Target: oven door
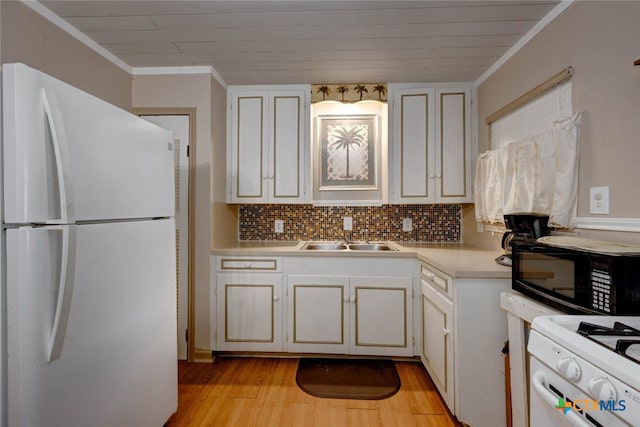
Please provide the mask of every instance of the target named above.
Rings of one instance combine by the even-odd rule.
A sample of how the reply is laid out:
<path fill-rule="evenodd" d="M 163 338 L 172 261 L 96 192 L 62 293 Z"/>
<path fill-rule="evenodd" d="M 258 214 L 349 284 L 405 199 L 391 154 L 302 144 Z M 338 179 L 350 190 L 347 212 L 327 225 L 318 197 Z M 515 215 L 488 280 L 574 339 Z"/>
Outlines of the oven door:
<path fill-rule="evenodd" d="M 592 401 L 592 397 L 577 388 L 567 380 L 563 378 L 532 355 L 530 365 L 530 427 L 562 427 L 566 426 L 581 427 L 630 427 L 626 423 L 609 411 L 601 411 L 589 406 Z M 573 404 L 569 403 L 570 409 L 565 409 L 564 402 L 573 402 Z"/>
<path fill-rule="evenodd" d="M 514 243 L 512 257 L 513 262 L 512 279 L 512 288 L 521 292 L 537 300 L 542 301 L 564 312 L 588 314 L 600 314 L 590 308 L 592 296 L 589 275 L 589 257 L 578 251 L 567 250 L 533 242 L 518 242 Z"/>

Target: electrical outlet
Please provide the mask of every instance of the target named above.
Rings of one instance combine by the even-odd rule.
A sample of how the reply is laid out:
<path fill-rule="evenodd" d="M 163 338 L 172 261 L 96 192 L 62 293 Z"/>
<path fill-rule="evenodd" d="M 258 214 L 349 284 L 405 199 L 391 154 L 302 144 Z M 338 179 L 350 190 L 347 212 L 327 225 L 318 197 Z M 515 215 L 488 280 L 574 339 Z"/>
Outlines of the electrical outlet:
<path fill-rule="evenodd" d="M 412 223 L 412 218 L 408 217 L 402 219 L 402 230 L 405 232 L 409 232 L 413 230 Z"/>
<path fill-rule="evenodd" d="M 275 233 L 283 233 L 284 231 L 284 221 L 282 220 L 275 220 Z"/>
<path fill-rule="evenodd" d="M 346 231 L 352 231 L 353 227 L 353 221 L 352 217 L 344 217 L 343 220 L 343 230 Z"/>
<path fill-rule="evenodd" d="M 609 214 L 609 186 L 601 186 L 599 187 L 590 187 L 590 214 Z"/>

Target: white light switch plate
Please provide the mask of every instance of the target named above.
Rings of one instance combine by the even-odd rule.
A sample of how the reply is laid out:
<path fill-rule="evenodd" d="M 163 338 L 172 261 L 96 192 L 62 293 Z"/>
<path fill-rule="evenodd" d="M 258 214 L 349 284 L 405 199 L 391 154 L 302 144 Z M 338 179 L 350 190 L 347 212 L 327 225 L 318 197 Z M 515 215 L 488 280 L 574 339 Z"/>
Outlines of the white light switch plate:
<path fill-rule="evenodd" d="M 352 231 L 353 225 L 353 221 L 352 217 L 344 217 L 343 220 L 343 230 L 346 231 Z"/>
<path fill-rule="evenodd" d="M 412 218 L 408 217 L 402 219 L 402 230 L 405 232 L 409 232 L 413 230 L 412 223 Z"/>
<path fill-rule="evenodd" d="M 275 220 L 275 233 L 283 233 L 284 231 L 284 221 L 282 220 Z"/>
<path fill-rule="evenodd" d="M 609 186 L 601 186 L 599 187 L 590 187 L 590 214 L 609 214 Z"/>

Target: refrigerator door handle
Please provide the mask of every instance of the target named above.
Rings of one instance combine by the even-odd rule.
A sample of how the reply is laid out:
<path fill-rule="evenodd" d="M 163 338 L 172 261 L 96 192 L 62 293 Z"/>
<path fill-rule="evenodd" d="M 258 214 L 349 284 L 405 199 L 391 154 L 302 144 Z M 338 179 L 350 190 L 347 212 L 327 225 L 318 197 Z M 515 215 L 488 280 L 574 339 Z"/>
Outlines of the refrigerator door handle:
<path fill-rule="evenodd" d="M 60 220 L 48 220 L 46 224 L 62 224 L 73 223 L 75 220 L 75 214 L 70 166 L 67 140 L 63 122 L 55 93 L 51 89 L 42 88 L 42 101 L 52 137 L 56 166 L 58 182 L 60 202 Z"/>
<path fill-rule="evenodd" d="M 49 338 L 48 347 L 47 361 L 51 362 L 60 357 L 65 337 L 69 315 L 74 284 L 76 253 L 77 231 L 75 225 L 62 226 L 62 251 L 59 282 L 58 285 L 58 294 L 54 319 Z"/>

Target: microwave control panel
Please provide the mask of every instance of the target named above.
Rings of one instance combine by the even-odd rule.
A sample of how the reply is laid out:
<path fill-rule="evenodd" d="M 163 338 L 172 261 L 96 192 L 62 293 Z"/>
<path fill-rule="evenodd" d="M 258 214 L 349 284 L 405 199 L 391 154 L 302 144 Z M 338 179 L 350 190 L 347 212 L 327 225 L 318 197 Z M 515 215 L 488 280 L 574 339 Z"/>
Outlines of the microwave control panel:
<path fill-rule="evenodd" d="M 611 276 L 606 272 L 594 269 L 591 272 L 592 298 L 592 308 L 609 313 L 611 312 L 610 305 L 611 283 Z"/>
<path fill-rule="evenodd" d="M 610 265 L 603 262 L 595 262 L 592 260 L 590 267 L 590 275 L 592 294 L 592 307 L 605 313 L 611 313 L 612 288 L 611 290 L 612 279 Z"/>

